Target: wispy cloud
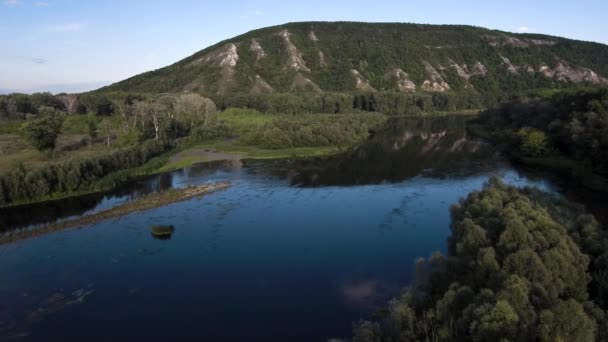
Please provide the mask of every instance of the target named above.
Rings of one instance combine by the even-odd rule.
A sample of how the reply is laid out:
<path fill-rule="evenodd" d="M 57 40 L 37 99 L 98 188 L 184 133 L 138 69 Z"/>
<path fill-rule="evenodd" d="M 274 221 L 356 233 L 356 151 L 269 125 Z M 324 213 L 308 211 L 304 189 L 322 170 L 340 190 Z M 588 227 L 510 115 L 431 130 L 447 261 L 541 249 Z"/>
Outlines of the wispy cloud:
<path fill-rule="evenodd" d="M 3 3 L 6 5 L 10 6 L 14 6 L 20 4 L 21 1 L 19 0 L 5 0 Z"/>
<path fill-rule="evenodd" d="M 523 26 L 519 27 L 517 31 L 520 33 L 526 33 L 530 31 L 530 28 L 526 26 Z"/>
<path fill-rule="evenodd" d="M 43 29 L 44 32 L 49 33 L 64 33 L 77 32 L 83 30 L 86 26 L 86 24 L 81 22 L 66 22 L 68 23 L 63 23 L 52 26 L 47 27 Z"/>
<path fill-rule="evenodd" d="M 29 62 L 40 65 L 47 64 L 49 60 L 40 57 L 24 56 L 19 55 L 17 56 L 0 56 L 0 59 L 9 60 L 13 60 Z"/>
<path fill-rule="evenodd" d="M 34 6 L 37 7 L 48 7 L 50 3 L 44 2 L 38 1 L 40 2 L 34 2 Z"/>

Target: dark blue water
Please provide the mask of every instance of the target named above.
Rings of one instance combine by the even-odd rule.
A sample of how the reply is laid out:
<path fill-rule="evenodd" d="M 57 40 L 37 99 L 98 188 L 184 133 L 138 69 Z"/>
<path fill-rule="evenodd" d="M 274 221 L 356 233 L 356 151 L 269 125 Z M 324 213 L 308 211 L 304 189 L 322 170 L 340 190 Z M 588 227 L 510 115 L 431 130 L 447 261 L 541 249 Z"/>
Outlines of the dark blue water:
<path fill-rule="evenodd" d="M 74 230 L 60 232 L 0 247 L 0 337 L 28 341 L 130 340 L 135 338 L 153 341 L 182 340 L 233 341 L 321 341 L 349 336 L 353 323 L 381 308 L 404 287 L 413 281 L 416 258 L 429 256 L 433 251 L 445 251 L 450 222 L 449 207 L 471 191 L 479 189 L 491 175 L 500 175 L 510 184 L 537 186 L 555 192 L 554 185 L 543 179 L 532 180 L 520 174 L 499 158 L 493 159 L 483 154 L 471 158 L 481 147 L 470 141 L 463 143 L 464 131 L 455 128 L 453 134 L 436 133 L 451 129 L 432 126 L 410 128 L 408 137 L 399 130 L 377 139 L 388 146 L 388 167 L 379 162 L 365 164 L 365 158 L 377 158 L 373 144 L 341 157 L 311 161 L 237 163 L 199 166 L 144 181 L 146 190 L 221 180 L 231 180 L 232 187 L 222 192 Z M 155 240 L 149 230 L 156 224 L 173 225 L 176 231 L 169 240 Z M 129 195 L 107 197 L 82 210 L 94 210 L 127 200 Z M 435 158 L 421 158 L 433 153 Z"/>

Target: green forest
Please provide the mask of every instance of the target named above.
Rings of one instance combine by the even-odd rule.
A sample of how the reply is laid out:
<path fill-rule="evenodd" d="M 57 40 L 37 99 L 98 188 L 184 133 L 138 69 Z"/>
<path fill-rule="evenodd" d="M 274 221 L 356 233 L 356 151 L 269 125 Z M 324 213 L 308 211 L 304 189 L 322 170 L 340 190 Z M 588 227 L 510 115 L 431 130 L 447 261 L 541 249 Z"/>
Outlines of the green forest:
<path fill-rule="evenodd" d="M 416 283 L 405 290 L 372 320 L 360 322 L 354 329 L 354 342 L 384 341 L 600 341 L 608 339 L 608 321 L 606 316 L 608 287 L 608 235 L 606 229 L 580 206 L 533 188 L 517 188 L 504 184 L 499 178 L 492 178 L 482 190 L 471 193 L 451 210 L 452 222 L 447 255 L 436 253 L 429 258 L 418 262 Z"/>
<path fill-rule="evenodd" d="M 473 105 L 492 106 L 511 97 L 535 89 L 552 89 L 600 83 L 608 74 L 608 49 L 606 45 L 537 34 L 516 34 L 470 26 L 456 25 L 430 25 L 394 23 L 302 22 L 259 29 L 218 43 L 172 65 L 142 74 L 101 89 L 97 93 L 107 93 L 119 91 L 158 94 L 184 91 L 201 93 L 220 104 L 226 101 L 245 101 L 254 108 L 264 112 L 282 106 L 278 99 L 266 101 L 262 95 L 277 94 L 286 98 L 288 94 L 295 95 L 338 94 L 366 90 L 382 93 L 412 95 L 411 91 L 404 91 L 399 87 L 406 78 L 416 85 L 415 93 L 424 97 L 423 82 L 433 78 L 425 65 L 429 64 L 450 87 L 445 93 L 468 95 Z M 234 44 L 234 53 L 238 56 L 230 66 L 219 62 L 228 56 L 230 44 Z M 370 87 L 360 88 L 351 70 L 356 70 Z M 399 81 L 391 73 L 398 69 L 402 71 Z M 298 67 L 289 66 L 295 60 Z M 554 71 L 559 69 L 563 72 L 557 75 Z M 247 99 L 250 95 L 257 99 Z"/>
<path fill-rule="evenodd" d="M 502 150 L 522 162 L 559 172 L 568 177 L 574 178 L 592 189 L 608 191 L 605 180 L 608 176 L 608 88 L 590 88 L 586 89 L 552 92 L 534 99 L 512 101 L 482 112 L 472 130 L 498 144 Z"/>

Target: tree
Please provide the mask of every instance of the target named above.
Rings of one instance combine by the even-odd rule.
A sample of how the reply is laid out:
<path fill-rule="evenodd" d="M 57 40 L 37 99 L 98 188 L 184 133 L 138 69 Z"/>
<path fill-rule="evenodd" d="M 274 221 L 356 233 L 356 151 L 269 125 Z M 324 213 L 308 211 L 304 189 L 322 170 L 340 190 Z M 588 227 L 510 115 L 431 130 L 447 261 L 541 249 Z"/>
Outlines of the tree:
<path fill-rule="evenodd" d="M 57 112 L 53 112 L 45 115 L 42 118 L 36 119 L 22 125 L 22 131 L 25 137 L 34 147 L 40 151 L 50 150 L 55 148 L 56 142 L 63 123 L 63 115 Z"/>
<path fill-rule="evenodd" d="M 169 121 L 168 112 L 167 108 L 162 103 L 156 102 L 145 102 L 141 101 L 134 104 L 134 112 L 141 123 L 141 128 L 142 132 L 145 131 L 145 124 L 150 123 L 153 129 L 154 139 L 157 141 L 164 137 L 166 125 Z"/>
<path fill-rule="evenodd" d="M 181 116 L 181 118 L 188 126 L 191 131 L 195 125 L 201 124 L 204 126 L 208 126 L 215 123 L 217 109 L 213 101 L 200 95 L 190 93 L 192 94 L 185 94 L 178 97 L 175 103 L 175 111 L 177 115 Z"/>
<path fill-rule="evenodd" d="M 68 114 L 73 114 L 77 112 L 79 106 L 79 102 L 78 97 L 77 95 L 64 94 L 62 95 L 58 95 L 57 98 L 63 105 L 63 106 Z"/>
<path fill-rule="evenodd" d="M 107 120 L 103 120 L 99 125 L 99 128 L 102 134 L 105 139 L 107 147 L 111 147 L 112 137 L 112 127 L 111 123 Z"/>
<path fill-rule="evenodd" d="M 96 139 L 97 137 L 97 128 L 98 130 L 97 124 L 94 117 L 90 116 L 89 117 L 87 123 L 88 134 L 91 140 L 92 141 Z"/>
<path fill-rule="evenodd" d="M 517 133 L 519 137 L 520 141 L 520 151 L 526 155 L 532 157 L 537 157 L 541 156 L 549 151 L 549 144 L 546 136 L 544 132 L 530 128 L 522 128 Z"/>

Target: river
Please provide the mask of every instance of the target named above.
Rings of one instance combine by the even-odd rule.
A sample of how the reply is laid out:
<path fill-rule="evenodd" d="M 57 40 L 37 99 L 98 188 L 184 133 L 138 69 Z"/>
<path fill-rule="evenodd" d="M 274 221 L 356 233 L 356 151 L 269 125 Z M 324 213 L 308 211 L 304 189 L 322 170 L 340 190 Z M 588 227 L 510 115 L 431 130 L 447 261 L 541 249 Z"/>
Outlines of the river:
<path fill-rule="evenodd" d="M 233 187 L 214 194 L 73 230 L 64 231 L 0 246 L 0 337 L 26 341 L 81 341 L 93 336 L 101 340 L 143 339 L 153 341 L 189 339 L 211 341 L 322 341 L 349 336 L 354 322 L 370 316 L 415 279 L 415 261 L 437 251 L 445 252 L 450 222 L 449 208 L 470 192 L 479 189 L 494 174 L 517 186 L 535 186 L 557 194 L 565 192 L 548 177 L 519 172 L 488 145 L 470 138 L 465 131 L 466 117 L 449 117 L 392 120 L 365 144 L 336 156 L 302 160 L 214 162 L 148 178 L 109 193 L 0 211 L 0 225 L 5 235 L 16 229 L 34 229 L 39 224 L 101 210 L 149 192 L 228 179 Z M 155 239 L 149 231 L 153 225 L 172 225 L 175 229 L 170 239 Z"/>

